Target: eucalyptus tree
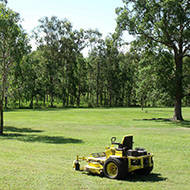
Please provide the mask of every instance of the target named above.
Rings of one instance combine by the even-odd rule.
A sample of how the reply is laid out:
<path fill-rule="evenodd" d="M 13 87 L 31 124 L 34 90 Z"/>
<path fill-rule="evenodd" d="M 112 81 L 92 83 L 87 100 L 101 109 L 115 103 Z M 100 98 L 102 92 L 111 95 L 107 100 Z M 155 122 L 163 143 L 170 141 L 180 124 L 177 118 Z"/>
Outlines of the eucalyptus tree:
<path fill-rule="evenodd" d="M 86 95 L 88 89 L 87 86 L 87 62 L 85 58 L 84 58 L 82 54 L 78 54 L 76 60 L 77 64 L 76 75 L 76 86 L 77 90 L 76 95 L 76 103 L 79 108 L 81 101 L 81 97 Z"/>
<path fill-rule="evenodd" d="M 59 80 L 59 76 L 57 72 L 59 69 L 60 59 L 62 62 L 62 56 L 59 55 L 62 53 L 66 54 L 66 52 L 62 52 L 60 48 L 63 47 L 63 38 L 67 30 L 71 31 L 71 25 L 67 20 L 63 21 L 58 19 L 57 17 L 53 17 L 49 18 L 45 17 L 39 20 L 40 23 L 35 32 L 35 36 L 38 43 L 38 47 L 43 53 L 43 55 L 46 61 L 44 66 L 46 71 L 47 81 L 47 87 L 48 95 L 50 95 L 51 100 L 51 107 L 53 107 L 54 100 L 55 94 L 56 96 L 57 85 Z"/>
<path fill-rule="evenodd" d="M 28 41 L 25 33 L 20 25 L 20 19 L 19 14 L 7 8 L 5 4 L 0 3 L 0 56 L 0 81 L 1 79 L 0 88 L 1 92 L 0 97 L 0 103 L 1 121 L 0 126 L 1 126 L 0 130 L 0 134 L 3 134 L 3 110 L 4 104 L 5 92 L 8 87 L 8 77 L 14 62 L 19 62 L 23 54 L 27 52 L 27 45 Z"/>
<path fill-rule="evenodd" d="M 120 53 L 119 50 L 121 47 L 123 45 L 119 35 L 117 33 L 111 34 L 104 39 L 102 39 L 102 35 L 97 31 L 90 30 L 88 37 L 90 44 L 90 48 L 88 60 L 88 77 L 89 91 L 92 103 L 95 103 L 94 99 L 96 99 L 96 106 L 102 105 L 107 106 L 123 106 L 127 95 L 128 103 L 130 98 L 129 88 L 131 81 L 130 82 L 131 76 L 129 72 L 133 72 L 130 69 L 130 62 L 123 53 Z"/>
<path fill-rule="evenodd" d="M 174 70 L 174 66 L 172 56 L 167 52 L 163 51 L 165 50 L 149 51 L 146 50 L 141 53 L 139 63 L 137 64 L 138 68 L 137 81 L 137 89 L 136 87 L 137 97 L 139 102 L 142 108 L 147 105 L 151 106 L 155 106 L 162 102 L 162 105 L 167 105 L 171 106 L 171 101 L 168 101 L 173 98 Z M 165 101 L 162 101 L 163 97 L 165 98 Z"/>
<path fill-rule="evenodd" d="M 67 19 L 61 20 L 56 17 L 47 18 L 49 17 L 44 17 L 39 21 L 40 23 L 35 32 L 35 36 L 39 46 L 37 47 L 43 52 L 43 56 L 45 59 L 45 63 L 44 67 L 46 68 L 47 82 L 46 84 L 48 93 L 51 99 L 51 106 L 53 106 L 54 98 L 56 97 L 62 100 L 63 106 L 74 105 L 76 101 L 80 102 L 80 96 L 82 92 L 81 84 L 82 78 L 79 79 L 80 74 L 79 73 L 80 67 L 78 70 L 78 64 L 83 63 L 81 56 L 82 56 L 81 52 L 85 46 L 85 34 L 84 30 L 73 30 L 71 23 Z"/>
<path fill-rule="evenodd" d="M 75 73 L 76 79 L 76 103 L 79 108 L 81 100 L 82 95 L 84 98 L 86 94 L 88 89 L 87 86 L 87 62 L 82 53 L 82 52 L 87 45 L 87 40 L 86 31 L 83 29 L 78 30 L 74 30 L 74 37 L 75 51 L 74 51 L 76 55 L 76 69 Z"/>
<path fill-rule="evenodd" d="M 88 62 L 88 84 L 89 104 L 97 104 L 95 105 L 97 106 L 102 105 L 103 99 L 103 87 L 105 82 L 104 78 L 105 72 L 104 67 L 105 69 L 105 42 L 102 38 L 102 33 L 101 33 L 97 30 L 88 30 L 86 31 L 87 45 L 89 49 Z M 95 96 L 96 102 L 97 103 L 95 103 L 94 98 Z"/>
<path fill-rule="evenodd" d="M 84 85 L 84 80 L 87 81 L 83 72 L 86 68 L 86 63 L 83 56 L 81 52 L 85 47 L 85 32 L 83 29 L 77 30 L 73 30 L 72 27 L 71 23 L 67 21 L 64 25 L 62 29 L 62 30 L 65 29 L 65 33 L 63 34 L 61 39 L 60 42 L 60 47 L 58 55 L 59 59 L 59 71 L 61 75 L 60 82 L 61 80 L 61 88 L 62 90 L 61 97 L 63 101 L 63 106 L 67 106 L 70 104 L 72 107 L 76 102 L 78 107 L 80 104 L 80 98 L 85 92 L 86 91 L 83 85 Z M 70 28 L 67 27 L 70 26 Z"/>
<path fill-rule="evenodd" d="M 157 47 L 152 44 L 153 46 L 142 43 L 142 41 L 132 41 L 130 52 L 136 57 L 135 64 L 135 72 L 134 72 L 136 84 L 135 89 L 137 97 L 137 104 L 140 104 L 142 108 L 147 105 L 152 106 L 164 105 L 165 106 L 172 106 L 172 99 L 174 98 L 173 94 L 174 90 L 175 78 L 175 72 L 174 67 L 175 67 L 173 58 L 172 53 L 168 51 L 162 47 Z"/>
<path fill-rule="evenodd" d="M 134 35 L 145 43 L 150 44 L 153 42 L 155 46 L 163 45 L 165 49 L 172 52 L 175 65 L 175 74 L 174 109 L 174 113 L 173 120 L 183 120 L 182 113 L 182 99 L 184 96 L 182 81 L 183 77 L 183 58 L 190 55 L 190 4 L 189 0 L 151 0 L 153 1 L 145 0 L 123 0 L 124 6 L 116 9 L 118 16 L 117 21 L 119 30 L 128 30 L 129 33 Z"/>
<path fill-rule="evenodd" d="M 118 57 L 119 61 L 119 70 L 120 70 L 118 79 L 118 83 L 120 83 L 119 87 L 119 100 L 118 105 L 121 106 L 130 106 L 134 104 L 136 104 L 136 95 L 135 90 L 136 92 L 136 86 L 137 70 L 138 64 L 136 56 L 137 56 L 134 52 L 130 52 L 130 51 L 126 53 L 124 53 L 120 52 Z"/>
<path fill-rule="evenodd" d="M 13 85 L 12 86 L 12 90 L 14 93 L 14 97 L 19 100 L 19 108 L 21 105 L 21 100 L 25 100 L 25 102 L 30 102 L 29 107 L 33 109 L 34 103 L 34 98 L 36 98 L 36 104 L 38 101 L 38 97 L 44 101 L 44 96 L 46 84 L 46 78 L 44 74 L 43 59 L 40 55 L 41 53 L 39 50 L 37 51 L 33 51 L 33 52 L 29 54 L 24 56 L 20 63 L 16 65 L 14 69 L 13 76 L 14 76 L 12 81 Z"/>
<path fill-rule="evenodd" d="M 121 85 L 120 77 L 121 69 L 120 71 L 119 61 L 120 63 L 119 56 L 119 48 L 118 39 L 115 39 L 113 35 L 109 36 L 107 36 L 105 40 L 105 46 L 106 51 L 105 55 L 106 59 L 106 71 L 107 89 L 107 94 L 109 106 L 117 105 L 119 101 Z"/>

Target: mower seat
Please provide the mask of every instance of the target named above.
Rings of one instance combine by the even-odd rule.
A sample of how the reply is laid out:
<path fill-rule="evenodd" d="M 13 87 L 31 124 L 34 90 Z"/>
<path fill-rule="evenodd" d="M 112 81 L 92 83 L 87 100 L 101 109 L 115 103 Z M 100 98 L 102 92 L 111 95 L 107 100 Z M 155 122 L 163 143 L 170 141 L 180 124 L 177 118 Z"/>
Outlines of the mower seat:
<path fill-rule="evenodd" d="M 133 149 L 133 136 L 131 135 L 127 135 L 129 136 L 124 136 L 121 143 L 119 144 L 118 149 L 126 150 Z"/>

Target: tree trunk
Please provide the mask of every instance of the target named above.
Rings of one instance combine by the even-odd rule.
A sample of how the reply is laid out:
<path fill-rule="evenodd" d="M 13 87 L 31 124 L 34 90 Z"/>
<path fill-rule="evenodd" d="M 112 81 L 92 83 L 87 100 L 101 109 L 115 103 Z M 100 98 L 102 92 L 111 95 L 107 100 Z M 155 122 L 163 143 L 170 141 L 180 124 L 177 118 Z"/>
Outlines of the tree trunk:
<path fill-rule="evenodd" d="M 100 81 L 99 83 L 100 73 L 100 65 L 98 60 L 97 67 L 97 71 L 96 84 L 96 105 L 99 106 L 99 89 L 100 89 L 99 85 Z"/>
<path fill-rule="evenodd" d="M 107 106 L 108 104 L 107 96 L 107 92 L 105 90 L 104 95 L 104 106 Z"/>
<path fill-rule="evenodd" d="M 101 90 L 100 97 L 100 104 L 102 107 L 103 103 L 103 94 Z"/>
<path fill-rule="evenodd" d="M 67 92 L 66 97 L 66 105 L 68 108 L 69 104 L 69 94 Z"/>
<path fill-rule="evenodd" d="M 50 107 L 53 108 L 54 107 L 53 102 L 54 104 L 54 96 L 52 92 L 51 94 Z"/>
<path fill-rule="evenodd" d="M 38 95 L 35 96 L 36 102 L 37 107 L 38 105 L 38 100 L 39 102 Z"/>
<path fill-rule="evenodd" d="M 33 97 L 32 95 L 29 107 L 31 109 L 33 109 Z"/>
<path fill-rule="evenodd" d="M 180 98 L 176 98 L 174 108 L 174 113 L 173 120 L 178 120 L 183 121 L 182 113 L 181 104 L 181 99 Z"/>
<path fill-rule="evenodd" d="M 110 90 L 110 94 L 108 95 L 110 95 L 109 100 L 109 106 L 112 107 L 112 94 Z"/>
<path fill-rule="evenodd" d="M 65 95 L 63 95 L 62 102 L 62 107 L 65 107 L 66 102 Z"/>
<path fill-rule="evenodd" d="M 182 99 L 183 95 L 182 78 L 182 66 L 183 60 L 182 56 L 176 55 L 175 56 L 175 60 L 176 68 L 175 75 L 176 81 L 175 96 L 174 113 L 173 120 L 178 120 L 183 121 L 182 112 Z"/>
<path fill-rule="evenodd" d="M 77 98 L 77 107 L 80 107 L 80 99 L 81 95 L 80 88 L 79 86 L 79 90 Z"/>
<path fill-rule="evenodd" d="M 141 98 L 141 109 L 143 112 L 144 105 L 144 101 L 142 97 Z"/>
<path fill-rule="evenodd" d="M 80 107 L 80 93 L 77 97 L 77 107 Z"/>
<path fill-rule="evenodd" d="M 3 121 L 3 102 L 1 99 L 0 104 L 0 135 L 3 135 L 4 122 Z"/>
<path fill-rule="evenodd" d="M 97 88 L 96 95 L 96 106 L 99 106 L 99 93 Z"/>
<path fill-rule="evenodd" d="M 6 95 L 5 98 L 5 109 L 8 109 L 8 99 Z"/>
<path fill-rule="evenodd" d="M 44 93 L 43 100 L 43 105 L 45 108 L 46 104 L 46 95 Z"/>
<path fill-rule="evenodd" d="M 19 98 L 19 108 L 21 108 L 21 104 L 20 97 Z"/>
<path fill-rule="evenodd" d="M 122 98 L 120 102 L 123 107 L 125 103 L 124 104 L 125 100 L 125 84 L 123 82 L 123 86 L 122 89 L 123 87 L 122 94 Z M 128 106 L 128 105 L 127 104 L 127 106 Z"/>

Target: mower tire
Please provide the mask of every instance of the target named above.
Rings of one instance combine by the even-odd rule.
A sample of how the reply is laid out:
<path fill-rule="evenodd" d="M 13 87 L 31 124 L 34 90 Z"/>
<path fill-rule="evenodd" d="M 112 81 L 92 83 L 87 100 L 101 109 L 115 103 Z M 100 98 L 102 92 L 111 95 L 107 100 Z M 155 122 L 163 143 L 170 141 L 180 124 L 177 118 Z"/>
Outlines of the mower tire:
<path fill-rule="evenodd" d="M 116 158 L 108 158 L 105 163 L 104 165 L 103 172 L 104 170 L 104 175 L 109 178 L 112 179 L 124 179 L 126 176 L 128 167 L 127 166 L 127 165 L 124 160 Z"/>

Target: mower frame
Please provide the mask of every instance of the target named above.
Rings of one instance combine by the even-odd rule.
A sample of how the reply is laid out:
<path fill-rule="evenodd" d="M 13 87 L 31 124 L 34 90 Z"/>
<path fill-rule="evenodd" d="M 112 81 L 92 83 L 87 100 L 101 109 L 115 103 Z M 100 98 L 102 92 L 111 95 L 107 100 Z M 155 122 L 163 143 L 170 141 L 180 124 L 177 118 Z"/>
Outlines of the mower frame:
<path fill-rule="evenodd" d="M 73 163 L 73 167 L 75 170 L 82 171 L 86 171 L 90 173 L 97 174 L 103 176 L 105 176 L 112 179 L 118 179 L 125 178 L 130 174 L 134 173 L 146 175 L 150 173 L 152 171 L 153 167 L 153 154 L 149 153 L 143 148 L 137 148 L 133 151 L 133 135 L 125 135 L 122 140 L 120 144 L 116 142 L 116 137 L 112 137 L 111 140 L 111 146 L 105 148 L 105 152 L 96 153 L 92 153 L 89 157 L 84 157 L 77 156 L 76 160 Z M 81 167 L 80 163 L 85 160 L 88 164 Z M 118 147 L 115 146 L 117 145 Z"/>

